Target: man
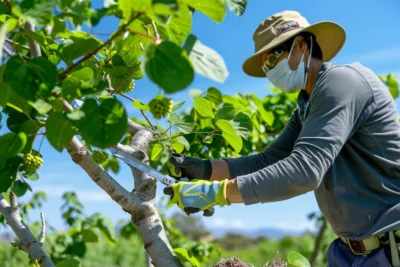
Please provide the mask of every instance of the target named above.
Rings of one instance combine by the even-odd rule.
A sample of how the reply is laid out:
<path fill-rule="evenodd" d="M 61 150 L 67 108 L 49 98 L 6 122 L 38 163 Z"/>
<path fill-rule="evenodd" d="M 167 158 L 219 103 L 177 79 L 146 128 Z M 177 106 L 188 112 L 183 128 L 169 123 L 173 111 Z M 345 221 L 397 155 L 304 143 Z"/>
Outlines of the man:
<path fill-rule="evenodd" d="M 397 114 L 394 102 L 386 87 L 372 71 L 358 63 L 338 66 L 328 62 L 339 52 L 345 41 L 345 31 L 338 25 L 331 22 L 322 22 L 311 25 L 297 12 L 285 11 L 266 18 L 254 32 L 255 54 L 244 62 L 243 69 L 246 74 L 256 77 L 266 77 L 277 87 L 286 92 L 300 89 L 298 104 L 289 121 L 276 141 L 259 154 L 219 160 L 204 160 L 173 154 L 170 161 L 182 175 L 196 181 L 182 182 L 166 188 L 164 192 L 172 196 L 172 201 L 188 214 L 217 205 L 221 206 L 236 203 L 254 204 L 285 200 L 314 190 L 319 207 L 335 233 L 339 236 L 331 245 L 327 253 L 328 266 L 393 266 L 399 266 L 399 255 L 396 245 L 394 231 L 400 227 L 400 128 L 397 122 Z"/>

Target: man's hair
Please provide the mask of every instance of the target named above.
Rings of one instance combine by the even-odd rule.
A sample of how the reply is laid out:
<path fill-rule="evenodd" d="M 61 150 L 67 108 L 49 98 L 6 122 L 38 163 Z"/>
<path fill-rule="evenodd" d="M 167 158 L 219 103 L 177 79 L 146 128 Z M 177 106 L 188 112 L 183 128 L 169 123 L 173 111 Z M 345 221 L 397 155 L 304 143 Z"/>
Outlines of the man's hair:
<path fill-rule="evenodd" d="M 316 38 L 314 34 L 309 32 L 302 32 L 298 34 L 285 42 L 281 45 L 279 46 L 281 47 L 289 52 L 295 38 L 295 37 L 300 36 L 302 36 L 306 42 L 309 49 L 311 49 L 311 35 L 312 37 L 313 47 L 311 57 L 317 59 L 322 60 L 323 58 L 321 49 L 319 45 L 316 40 Z"/>

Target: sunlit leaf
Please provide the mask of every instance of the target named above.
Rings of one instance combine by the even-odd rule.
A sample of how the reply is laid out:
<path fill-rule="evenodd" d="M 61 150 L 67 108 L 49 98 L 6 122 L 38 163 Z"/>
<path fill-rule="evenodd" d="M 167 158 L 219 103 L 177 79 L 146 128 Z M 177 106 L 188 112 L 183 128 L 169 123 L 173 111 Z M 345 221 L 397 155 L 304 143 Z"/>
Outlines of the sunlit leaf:
<path fill-rule="evenodd" d="M 214 118 L 215 116 L 210 103 L 207 99 L 199 97 L 194 100 L 194 108 L 201 116 L 206 117 Z"/>
<path fill-rule="evenodd" d="M 245 11 L 247 4 L 247 0 L 226 0 L 229 8 L 232 12 L 233 11 L 239 16 L 243 15 L 243 14 Z"/>
<path fill-rule="evenodd" d="M 61 152 L 65 146 L 71 141 L 75 133 L 75 128 L 70 121 L 66 118 L 64 114 L 60 112 L 52 112 L 46 122 L 46 134 L 49 141 L 52 146 L 57 150 Z"/>
<path fill-rule="evenodd" d="M 196 9 L 203 13 L 216 22 L 222 22 L 224 19 L 226 14 L 226 10 L 224 1 L 220 0 L 183 0 L 183 2 Z"/>

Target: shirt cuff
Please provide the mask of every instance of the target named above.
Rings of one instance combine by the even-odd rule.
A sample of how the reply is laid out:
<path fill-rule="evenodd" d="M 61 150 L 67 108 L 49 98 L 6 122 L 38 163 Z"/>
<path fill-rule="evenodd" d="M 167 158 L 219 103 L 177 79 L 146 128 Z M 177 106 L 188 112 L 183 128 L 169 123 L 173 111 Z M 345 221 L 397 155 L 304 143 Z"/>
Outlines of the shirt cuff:
<path fill-rule="evenodd" d="M 246 175 L 244 176 L 238 176 L 236 179 L 238 186 L 239 190 L 244 201 L 244 204 L 249 205 L 253 204 L 260 203 L 260 201 L 257 197 L 255 193 L 253 179 L 251 175 Z"/>

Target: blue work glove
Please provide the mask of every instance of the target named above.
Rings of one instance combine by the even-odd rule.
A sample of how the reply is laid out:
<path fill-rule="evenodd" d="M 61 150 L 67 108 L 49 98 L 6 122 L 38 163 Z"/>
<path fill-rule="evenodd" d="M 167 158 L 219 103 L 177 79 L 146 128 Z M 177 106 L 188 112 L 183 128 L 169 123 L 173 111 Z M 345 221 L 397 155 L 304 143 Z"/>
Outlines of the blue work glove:
<path fill-rule="evenodd" d="M 178 205 L 181 210 L 188 214 L 199 212 L 200 210 L 204 211 L 211 207 L 219 205 L 219 206 L 230 205 L 227 199 L 226 190 L 228 179 L 221 181 L 215 181 L 195 180 L 188 182 L 181 182 L 173 184 L 164 188 L 164 193 L 171 196 L 171 202 Z"/>

